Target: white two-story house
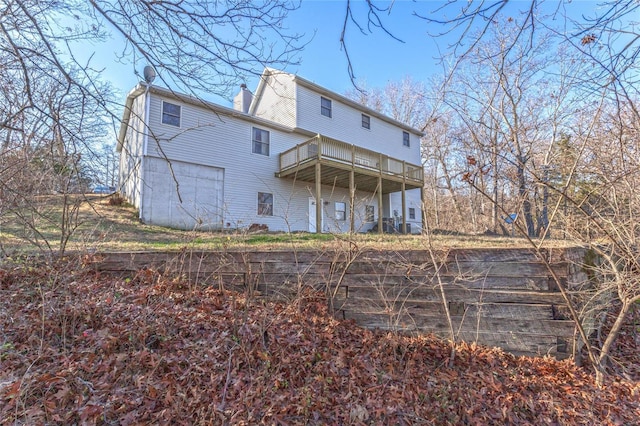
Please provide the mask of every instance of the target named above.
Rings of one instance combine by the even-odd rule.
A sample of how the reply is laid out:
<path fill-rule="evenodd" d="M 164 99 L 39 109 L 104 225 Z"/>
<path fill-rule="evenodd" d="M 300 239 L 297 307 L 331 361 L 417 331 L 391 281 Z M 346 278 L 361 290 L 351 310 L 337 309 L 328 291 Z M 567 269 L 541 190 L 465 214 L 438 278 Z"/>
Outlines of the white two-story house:
<path fill-rule="evenodd" d="M 184 229 L 245 229 L 253 224 L 266 225 L 270 231 L 347 232 L 385 231 L 417 233 L 421 231 L 423 174 L 420 152 L 420 131 L 374 111 L 296 75 L 272 69 L 265 69 L 254 95 L 244 85 L 234 100 L 234 108 L 229 108 L 148 84 L 141 83 L 128 94 L 116 149 L 120 152 L 119 192 L 138 209 L 142 222 Z"/>

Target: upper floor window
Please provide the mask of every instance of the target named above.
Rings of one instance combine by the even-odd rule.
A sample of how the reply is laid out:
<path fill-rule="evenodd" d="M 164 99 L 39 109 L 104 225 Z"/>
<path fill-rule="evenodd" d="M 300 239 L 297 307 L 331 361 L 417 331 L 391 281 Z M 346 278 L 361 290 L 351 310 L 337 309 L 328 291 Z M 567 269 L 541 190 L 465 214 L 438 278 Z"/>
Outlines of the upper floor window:
<path fill-rule="evenodd" d="M 329 99 L 322 97 L 321 98 L 321 114 L 324 116 L 331 118 L 332 116 L 332 101 Z"/>
<path fill-rule="evenodd" d="M 362 127 L 366 129 L 370 129 L 370 116 L 363 114 L 362 115 Z"/>
<path fill-rule="evenodd" d="M 410 136 L 408 132 L 404 132 L 403 130 L 403 146 L 410 147 Z"/>
<path fill-rule="evenodd" d="M 252 152 L 258 154 L 269 156 L 270 135 L 268 131 L 253 127 L 252 130 Z"/>
<path fill-rule="evenodd" d="M 415 219 L 416 215 L 416 209 L 414 208 L 409 208 L 409 219 Z"/>
<path fill-rule="evenodd" d="M 162 103 L 162 123 L 178 127 L 180 127 L 181 119 L 181 106 L 164 101 Z"/>
<path fill-rule="evenodd" d="M 336 202 L 335 205 L 335 214 L 336 220 L 342 221 L 346 220 L 346 203 L 344 202 Z"/>
<path fill-rule="evenodd" d="M 267 216 L 273 216 L 273 194 L 267 193 L 258 192 L 258 207 L 257 211 L 258 215 Z"/>

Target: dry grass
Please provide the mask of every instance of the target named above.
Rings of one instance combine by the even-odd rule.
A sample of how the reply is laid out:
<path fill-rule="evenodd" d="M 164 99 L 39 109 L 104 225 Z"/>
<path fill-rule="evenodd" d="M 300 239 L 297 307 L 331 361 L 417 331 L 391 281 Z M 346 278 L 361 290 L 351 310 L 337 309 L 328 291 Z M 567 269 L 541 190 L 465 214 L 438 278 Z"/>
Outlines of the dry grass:
<path fill-rule="evenodd" d="M 84 195 L 78 196 L 81 203 L 77 222 L 78 226 L 68 243 L 67 251 L 133 251 L 178 250 L 185 247 L 206 250 L 222 249 L 229 250 L 244 250 L 257 247 L 268 250 L 289 250 L 294 246 L 298 249 L 329 249 L 343 246 L 346 241 L 362 247 L 374 246 L 378 249 L 426 249 L 429 243 L 424 236 L 360 234 L 350 236 L 344 235 L 297 233 L 248 233 L 245 229 L 220 232 L 184 231 L 140 223 L 136 209 L 129 205 L 109 205 L 110 196 Z M 55 196 L 36 199 L 30 209 L 39 211 L 40 215 L 34 220 L 41 238 L 35 238 L 33 231 L 20 224 L 15 215 L 4 212 L 0 218 L 0 249 L 6 254 L 29 252 L 36 249 L 32 241 L 36 239 L 41 244 L 46 241 L 53 251 L 58 251 L 60 246 L 60 222 L 62 197 Z M 528 247 L 526 239 L 481 235 L 449 235 L 433 234 L 430 242 L 437 248 Z M 565 240 L 550 240 L 544 244 L 556 247 L 565 247 L 572 244 Z"/>

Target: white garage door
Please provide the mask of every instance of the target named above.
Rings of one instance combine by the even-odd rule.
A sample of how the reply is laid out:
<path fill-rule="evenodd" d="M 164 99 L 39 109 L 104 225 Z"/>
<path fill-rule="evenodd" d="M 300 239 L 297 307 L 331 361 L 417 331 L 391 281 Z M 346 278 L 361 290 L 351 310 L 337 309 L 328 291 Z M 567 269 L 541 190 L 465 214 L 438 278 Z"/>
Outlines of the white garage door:
<path fill-rule="evenodd" d="M 183 229 L 220 229 L 223 224 L 223 203 L 224 169 L 188 163 L 172 161 L 170 170 L 168 162 L 163 159 L 146 157 L 145 162 L 145 179 L 143 193 L 143 205 L 142 218 L 144 222 Z"/>

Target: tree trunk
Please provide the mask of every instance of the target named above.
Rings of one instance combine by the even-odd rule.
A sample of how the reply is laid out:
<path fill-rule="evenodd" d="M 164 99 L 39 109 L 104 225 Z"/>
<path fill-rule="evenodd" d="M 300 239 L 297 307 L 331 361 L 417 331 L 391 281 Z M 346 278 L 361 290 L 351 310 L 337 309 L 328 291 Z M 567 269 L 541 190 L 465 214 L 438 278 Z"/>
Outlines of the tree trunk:
<path fill-rule="evenodd" d="M 600 388 L 604 383 L 604 377 L 606 372 L 606 368 L 610 351 L 613 344 L 617 338 L 631 307 L 634 304 L 633 300 L 626 299 L 622 301 L 622 306 L 611 329 L 608 334 L 602 347 L 598 359 L 598 364 L 595 368 L 596 372 L 596 383 Z"/>
<path fill-rule="evenodd" d="M 532 215 L 532 210 L 531 203 L 528 197 L 528 191 L 527 193 L 525 174 L 524 169 L 525 163 L 520 157 L 518 160 L 519 162 L 517 166 L 517 173 L 519 184 L 519 195 L 522 201 L 522 208 L 523 214 L 525 221 L 527 233 L 528 237 L 535 237 L 535 227 Z"/>

